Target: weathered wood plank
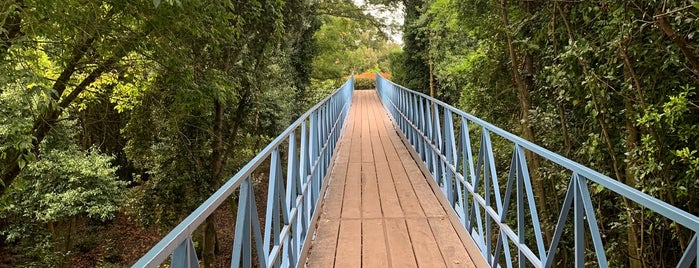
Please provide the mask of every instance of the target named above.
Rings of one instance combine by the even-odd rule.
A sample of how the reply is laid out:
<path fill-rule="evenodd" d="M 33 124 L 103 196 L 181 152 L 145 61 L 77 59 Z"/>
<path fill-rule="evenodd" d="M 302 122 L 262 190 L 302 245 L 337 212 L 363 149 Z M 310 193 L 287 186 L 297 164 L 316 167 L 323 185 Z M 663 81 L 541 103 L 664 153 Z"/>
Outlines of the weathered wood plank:
<path fill-rule="evenodd" d="M 388 267 L 388 253 L 386 243 L 383 220 L 379 219 L 365 219 L 362 223 L 362 267 L 367 268 L 373 268 L 371 267 L 381 268 Z"/>
<path fill-rule="evenodd" d="M 337 240 L 339 229 L 339 220 L 335 220 L 319 219 L 317 228 L 316 239 L 312 242 L 312 247 L 309 252 L 309 257 L 305 267 L 333 267 L 335 260 L 335 254 L 337 246 Z"/>
<path fill-rule="evenodd" d="M 367 219 L 374 219 L 383 217 L 382 211 L 377 177 L 374 163 L 368 163 L 364 162 L 366 163 L 362 163 L 362 194 L 361 192 L 363 206 L 362 211 L 362 218 Z"/>
<path fill-rule="evenodd" d="M 349 163 L 345 182 L 342 211 L 342 219 L 360 219 L 362 215 L 361 211 L 362 207 L 362 190 L 361 173 L 362 163 Z"/>
<path fill-rule="evenodd" d="M 387 162 L 376 162 L 376 171 L 379 189 L 380 193 L 381 205 L 384 217 L 389 218 L 393 218 L 404 217 L 403 211 L 401 207 L 395 187 L 390 169 Z"/>
<path fill-rule="evenodd" d="M 418 266 L 423 267 L 446 267 L 445 263 L 429 224 L 426 218 L 408 218 L 406 221 Z"/>
<path fill-rule="evenodd" d="M 454 229 L 454 227 L 447 218 L 429 218 L 428 220 L 440 250 L 448 267 L 475 267 L 466 249 Z"/>
<path fill-rule="evenodd" d="M 362 230 L 362 224 L 361 220 L 341 220 L 335 258 L 335 263 L 334 267 L 345 268 L 361 267 L 362 262 L 361 254 L 362 240 L 361 236 Z"/>
<path fill-rule="evenodd" d="M 413 250 L 413 248 L 404 219 L 387 218 L 383 220 L 385 221 L 387 237 L 389 248 L 389 257 L 393 268 L 394 267 L 417 267 Z"/>

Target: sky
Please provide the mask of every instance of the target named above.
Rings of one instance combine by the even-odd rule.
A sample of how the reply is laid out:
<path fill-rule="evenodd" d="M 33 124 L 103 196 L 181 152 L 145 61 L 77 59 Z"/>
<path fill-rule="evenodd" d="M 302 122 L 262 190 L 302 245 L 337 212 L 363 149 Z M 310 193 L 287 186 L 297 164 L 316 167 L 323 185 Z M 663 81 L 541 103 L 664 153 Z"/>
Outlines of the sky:
<path fill-rule="evenodd" d="M 375 17 L 384 21 L 389 25 L 402 26 L 404 22 L 403 11 L 403 7 L 401 3 L 397 8 L 387 8 L 379 6 L 366 5 L 364 0 L 353 0 L 355 4 L 360 7 L 364 7 L 366 9 L 366 13 L 368 13 Z M 396 43 L 402 46 L 403 45 L 402 34 L 402 27 L 392 27 L 396 29 L 387 28 L 382 30 Z"/>

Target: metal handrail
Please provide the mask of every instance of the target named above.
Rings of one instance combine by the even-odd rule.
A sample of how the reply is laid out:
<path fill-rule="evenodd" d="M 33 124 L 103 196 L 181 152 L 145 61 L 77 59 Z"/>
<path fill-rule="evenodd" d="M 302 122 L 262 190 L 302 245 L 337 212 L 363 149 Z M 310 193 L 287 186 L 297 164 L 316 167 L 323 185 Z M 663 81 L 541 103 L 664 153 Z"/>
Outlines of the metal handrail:
<path fill-rule="evenodd" d="M 295 267 L 304 244 L 312 234 L 308 229 L 320 196 L 319 192 L 351 104 L 354 79 L 351 75 L 346 83 L 306 112 L 277 137 L 211 196 L 135 263 L 132 267 L 157 267 L 171 255 L 171 267 L 199 267 L 198 259 L 193 247 L 192 234 L 236 189 L 240 191 L 234 238 L 232 267 L 250 267 L 252 262 L 252 251 L 253 241 L 257 252 L 260 267 Z M 264 229 L 261 230 L 257 214 L 257 209 L 251 178 L 254 171 L 268 158 L 270 162 L 269 183 L 265 224 Z M 279 148 L 287 144 L 286 160 L 287 166 L 286 179 L 282 174 L 282 158 Z M 298 146 L 296 135 L 300 128 L 300 143 Z"/>
<path fill-rule="evenodd" d="M 697 237 L 699 230 L 699 217 L 691 214 L 571 160 L 557 154 L 431 97 L 396 84 L 376 74 L 377 90 L 385 107 L 426 165 L 460 218 L 462 224 L 471 235 L 491 267 L 503 266 L 498 259 L 504 254 L 505 266 L 512 267 L 509 245 L 514 244 L 518 255 L 517 261 L 520 268 L 527 262 L 536 267 L 551 267 L 570 209 L 574 209 L 575 267 L 585 267 L 585 254 L 584 221 L 587 220 L 599 267 L 608 267 L 604 249 L 588 188 L 587 180 L 597 184 L 661 215 L 691 230 L 695 234 L 676 267 L 689 267 L 695 259 L 699 268 Z M 527 150 L 572 172 L 571 179 L 556 226 L 551 243 L 546 245 L 543 240 L 525 154 Z M 514 144 L 513 154 L 504 199 L 501 195 L 490 136 L 491 132 Z M 474 160 L 469 133 L 469 124 L 475 124 L 481 128 L 480 150 Z M 516 192 L 517 226 L 513 227 L 506 223 L 512 192 Z M 531 220 L 536 245 L 533 249 L 525 242 L 526 220 Z M 461 127 L 456 138 L 454 128 L 454 117 L 460 119 Z M 499 232 L 494 234 L 491 225 L 497 225 Z M 531 219 L 525 219 L 525 205 Z M 481 208 L 485 213 L 485 225 L 481 216 Z M 493 236 L 497 236 L 497 243 L 493 243 Z"/>

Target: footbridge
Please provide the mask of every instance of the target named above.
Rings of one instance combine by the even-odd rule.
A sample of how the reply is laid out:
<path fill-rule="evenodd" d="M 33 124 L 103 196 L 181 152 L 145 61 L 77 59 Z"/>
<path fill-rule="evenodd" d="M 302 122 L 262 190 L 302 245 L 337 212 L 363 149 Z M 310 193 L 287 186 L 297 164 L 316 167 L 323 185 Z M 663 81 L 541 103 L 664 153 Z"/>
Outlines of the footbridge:
<path fill-rule="evenodd" d="M 572 267 L 609 266 L 605 253 L 605 241 L 600 232 L 589 187 L 610 191 L 691 231 L 693 236 L 676 267 L 699 267 L 697 240 L 699 217 L 693 215 L 530 142 L 433 98 L 405 88 L 377 75 L 376 90 L 355 90 L 352 77 L 336 91 L 306 112 L 137 262 L 133 267 L 158 267 L 166 261 L 173 267 L 200 267 L 192 234 L 216 209 L 233 199 L 236 203 L 231 267 L 553 267 L 570 266 L 561 261 L 561 251 L 568 250 Z M 534 195 L 527 156 L 534 154 L 554 164 L 569 175 L 568 187 L 552 232 L 544 236 Z M 497 163 L 494 153 L 494 138 L 506 144 L 512 158 L 504 163 Z M 264 187 L 265 196 L 256 196 L 258 187 Z M 259 183 L 261 174 L 265 183 Z"/>

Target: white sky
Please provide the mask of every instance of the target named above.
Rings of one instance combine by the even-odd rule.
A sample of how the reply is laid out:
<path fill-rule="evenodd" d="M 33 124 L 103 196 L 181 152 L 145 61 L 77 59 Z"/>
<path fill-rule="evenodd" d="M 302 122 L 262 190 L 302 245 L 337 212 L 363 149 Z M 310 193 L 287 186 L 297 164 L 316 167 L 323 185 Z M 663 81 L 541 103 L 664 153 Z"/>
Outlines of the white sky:
<path fill-rule="evenodd" d="M 403 5 L 401 4 L 396 8 L 391 9 L 381 6 L 374 6 L 366 4 L 364 0 L 353 0 L 355 4 L 360 7 L 364 7 L 366 9 L 365 13 L 371 14 L 373 16 L 379 19 L 384 21 L 386 24 L 394 26 L 393 29 L 389 28 L 381 29 L 387 34 L 388 34 L 392 41 L 402 46 L 403 45 L 402 34 L 402 26 L 404 22 L 403 11 Z"/>

